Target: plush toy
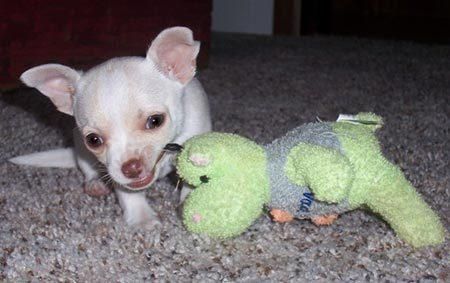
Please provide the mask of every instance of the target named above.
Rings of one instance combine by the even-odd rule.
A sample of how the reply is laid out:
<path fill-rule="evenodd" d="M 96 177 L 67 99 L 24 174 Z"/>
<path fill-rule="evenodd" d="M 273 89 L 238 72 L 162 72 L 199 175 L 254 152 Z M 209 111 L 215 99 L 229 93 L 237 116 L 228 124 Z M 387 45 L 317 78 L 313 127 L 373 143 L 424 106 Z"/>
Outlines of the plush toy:
<path fill-rule="evenodd" d="M 413 246 L 417 247 L 442 243 L 444 239 L 444 229 L 438 217 L 421 198 L 412 186 L 405 178 L 400 169 L 386 160 L 381 154 L 379 144 L 374 134 L 375 130 L 382 126 L 382 118 L 371 113 L 361 113 L 355 116 L 344 115 L 336 122 L 319 122 L 302 125 L 264 147 L 238 135 L 213 132 L 194 137 L 187 141 L 177 160 L 177 169 L 181 178 L 195 188 L 188 197 L 183 208 L 183 221 L 189 231 L 208 235 L 217 238 L 226 238 L 236 236 L 246 230 L 262 213 L 266 207 L 274 220 L 280 222 L 287 222 L 295 219 L 311 219 L 316 225 L 330 224 L 336 219 L 338 214 L 359 208 L 367 208 L 385 219 L 400 237 Z"/>

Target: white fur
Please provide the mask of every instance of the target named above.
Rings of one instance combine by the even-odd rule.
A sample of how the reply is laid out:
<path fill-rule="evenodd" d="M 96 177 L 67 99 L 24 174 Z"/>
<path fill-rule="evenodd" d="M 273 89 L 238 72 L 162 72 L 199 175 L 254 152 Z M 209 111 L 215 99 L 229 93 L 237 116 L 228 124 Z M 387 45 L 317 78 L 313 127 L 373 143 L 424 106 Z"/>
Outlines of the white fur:
<path fill-rule="evenodd" d="M 156 163 L 165 145 L 169 143 L 177 143 L 181 144 L 191 137 L 211 130 L 210 114 L 206 95 L 200 83 L 193 77 L 195 73 L 195 59 L 198 53 L 199 43 L 193 40 L 192 33 L 188 28 L 176 27 L 162 31 L 151 44 L 146 58 L 134 57 L 114 58 L 84 73 L 76 71 L 68 67 L 56 64 L 47 64 L 30 69 L 21 76 L 22 81 L 29 86 L 36 88 L 51 99 L 60 111 L 74 116 L 78 126 L 74 133 L 77 164 L 84 174 L 87 186 L 102 186 L 96 166 L 98 162 L 102 162 L 116 185 L 117 196 L 124 211 L 125 220 L 128 224 L 150 227 L 158 222 L 156 214 L 147 203 L 143 189 L 130 186 L 154 172 L 152 183 L 159 178 L 163 177 L 173 169 L 173 156 L 166 155 Z M 67 154 L 67 150 L 42 153 L 11 159 L 16 163 L 49 166 L 45 156 Z M 135 159 L 143 160 L 143 170 L 138 178 L 131 179 L 124 175 L 122 168 L 126 162 Z M 156 113 L 166 114 L 166 122 L 162 127 L 152 130 L 144 129 L 146 118 Z M 95 133 L 101 136 L 105 142 L 103 146 L 95 150 L 89 150 L 84 144 L 84 138 L 90 133 Z M 60 167 L 65 163 L 52 162 Z M 142 191 L 138 192 L 129 191 L 134 189 Z"/>
<path fill-rule="evenodd" d="M 62 148 L 64 149 L 59 149 L 41 152 L 34 153 L 9 159 L 9 161 L 16 164 L 25 165 L 29 165 L 39 167 L 47 167 L 68 168 L 72 168 L 76 166 L 75 153 L 73 148 Z"/>

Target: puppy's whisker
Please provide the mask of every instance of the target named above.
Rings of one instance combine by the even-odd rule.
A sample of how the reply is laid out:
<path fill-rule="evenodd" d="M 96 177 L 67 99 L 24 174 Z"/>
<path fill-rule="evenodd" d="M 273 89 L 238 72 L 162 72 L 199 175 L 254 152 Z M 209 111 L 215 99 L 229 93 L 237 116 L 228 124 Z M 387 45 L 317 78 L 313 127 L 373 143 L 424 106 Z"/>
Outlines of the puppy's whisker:
<path fill-rule="evenodd" d="M 108 179 L 103 183 L 106 183 L 104 184 L 108 186 L 113 185 L 114 182 L 115 184 L 114 180 L 110 179 Z"/>
<path fill-rule="evenodd" d="M 97 168 L 97 169 L 99 173 L 108 174 L 108 170 L 104 168 Z"/>
<path fill-rule="evenodd" d="M 100 178 L 100 179 L 105 185 L 109 186 L 114 184 L 115 182 L 109 175 L 105 175 Z"/>
<path fill-rule="evenodd" d="M 112 180 L 112 178 L 107 174 L 104 175 L 99 178 L 101 181 L 105 181 Z"/>

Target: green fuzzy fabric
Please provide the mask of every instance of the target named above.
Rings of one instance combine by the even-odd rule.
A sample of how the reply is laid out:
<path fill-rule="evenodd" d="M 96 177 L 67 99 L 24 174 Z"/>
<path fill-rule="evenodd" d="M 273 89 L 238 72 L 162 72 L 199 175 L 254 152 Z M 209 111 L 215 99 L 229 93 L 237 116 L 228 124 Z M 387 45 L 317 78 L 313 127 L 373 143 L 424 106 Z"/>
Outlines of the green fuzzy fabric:
<path fill-rule="evenodd" d="M 372 113 L 360 113 L 353 118 L 330 124 L 332 131 L 322 139 L 337 138 L 340 144 L 339 150 L 325 146 L 300 141 L 290 148 L 280 141 L 279 145 L 287 154 L 286 164 L 277 170 L 283 170 L 290 182 L 296 185 L 309 187 L 316 200 L 326 203 L 349 203 L 350 209 L 368 208 L 386 220 L 401 238 L 415 247 L 438 244 L 444 241 L 445 231 L 438 217 L 424 201 L 406 179 L 399 168 L 389 162 L 382 156 L 377 138 L 374 133 L 382 124 L 382 118 Z M 193 138 L 186 142 L 177 162 L 178 173 L 186 182 L 196 187 L 186 200 L 183 213 L 183 221 L 188 230 L 195 233 L 202 233 L 217 238 L 226 238 L 238 235 L 247 229 L 261 213 L 264 205 L 270 201 L 269 179 L 267 175 L 267 160 L 264 148 L 245 138 L 232 134 L 208 133 Z M 286 201 L 297 203 L 298 199 L 290 197 Z"/>
<path fill-rule="evenodd" d="M 215 238 L 226 238 L 238 235 L 247 229 L 261 214 L 263 210 L 263 205 L 269 201 L 269 193 L 268 178 L 265 173 L 266 163 L 264 150 L 254 142 L 236 135 L 216 133 L 209 133 L 205 135 L 195 137 L 185 143 L 183 152 L 178 157 L 177 169 L 180 176 L 188 183 L 196 187 L 185 202 L 183 210 L 183 221 L 188 230 L 195 233 L 203 233 Z M 194 161 L 200 156 L 206 165 L 196 165 Z M 207 183 L 201 180 L 202 175 L 208 177 Z"/>
<path fill-rule="evenodd" d="M 355 208 L 365 205 L 386 220 L 401 238 L 415 247 L 438 244 L 444 242 L 445 230 L 438 217 L 433 211 L 422 199 L 411 184 L 407 181 L 400 169 L 388 161 L 382 156 L 378 142 L 372 132 L 375 128 L 345 123 L 334 123 L 334 131 L 337 133 L 345 154 L 355 170 L 355 177 L 349 193 L 349 202 Z"/>
<path fill-rule="evenodd" d="M 338 203 L 342 201 L 347 197 L 350 186 L 353 180 L 353 171 L 346 157 L 336 150 L 306 143 L 301 143 L 293 148 L 289 154 L 285 168 L 286 175 L 294 183 L 301 186 L 308 186 L 314 193 L 316 199 L 330 203 Z"/>

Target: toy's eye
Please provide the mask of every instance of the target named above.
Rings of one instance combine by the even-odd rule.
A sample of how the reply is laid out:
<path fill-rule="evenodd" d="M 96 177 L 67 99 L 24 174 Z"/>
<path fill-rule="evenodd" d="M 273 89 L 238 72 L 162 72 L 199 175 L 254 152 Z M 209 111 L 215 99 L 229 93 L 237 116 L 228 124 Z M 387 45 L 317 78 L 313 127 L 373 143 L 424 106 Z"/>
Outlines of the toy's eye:
<path fill-rule="evenodd" d="M 163 114 L 153 114 L 155 115 L 151 115 L 147 120 L 146 125 L 146 129 L 154 129 L 160 127 L 164 123 L 165 117 Z"/>
<path fill-rule="evenodd" d="M 209 178 L 205 175 L 204 175 L 200 177 L 200 181 L 203 183 L 208 183 L 209 182 Z"/>

